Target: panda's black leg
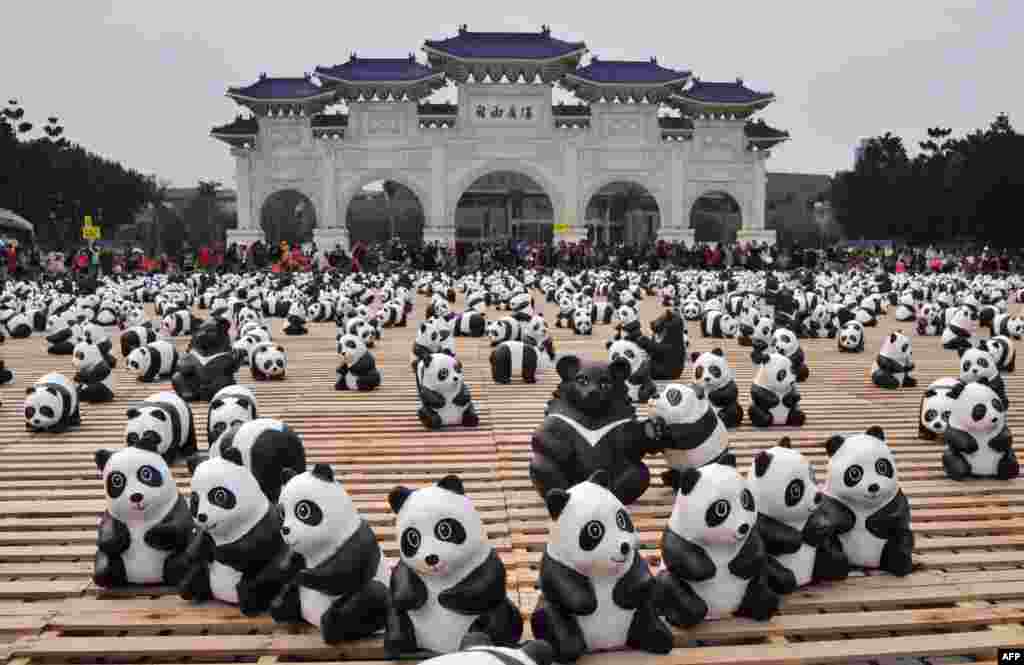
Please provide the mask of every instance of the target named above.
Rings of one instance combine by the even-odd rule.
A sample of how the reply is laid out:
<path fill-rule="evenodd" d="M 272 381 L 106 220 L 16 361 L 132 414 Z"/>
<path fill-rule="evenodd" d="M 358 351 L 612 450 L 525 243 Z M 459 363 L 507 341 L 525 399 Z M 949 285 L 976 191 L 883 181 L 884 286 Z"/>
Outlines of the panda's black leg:
<path fill-rule="evenodd" d="M 120 556 L 111 556 L 101 550 L 97 550 L 95 558 L 93 581 L 99 586 L 109 588 L 127 584 L 126 573 L 124 563 Z"/>
<path fill-rule="evenodd" d="M 377 580 L 371 580 L 366 586 L 347 598 L 336 600 L 321 617 L 321 634 L 326 643 L 331 644 L 358 639 L 371 635 L 386 625 L 388 610 L 388 589 Z"/>
<path fill-rule="evenodd" d="M 764 410 L 756 404 L 751 404 L 748 408 L 748 413 L 752 424 L 757 427 L 769 427 L 772 423 L 773 419 L 770 413 Z"/>
<path fill-rule="evenodd" d="M 742 410 L 738 403 L 734 403 L 725 407 L 719 412 L 719 416 L 726 428 L 732 429 L 738 426 L 742 418 Z"/>
<path fill-rule="evenodd" d="M 971 470 L 969 463 L 963 455 L 947 447 L 943 454 L 942 461 L 947 475 L 950 479 L 959 481 L 967 479 L 970 475 Z"/>
<path fill-rule="evenodd" d="M 787 426 L 802 427 L 806 421 L 806 413 L 795 408 L 790 411 L 787 417 Z"/>
<path fill-rule="evenodd" d="M 880 369 L 876 369 L 872 374 L 872 380 L 875 385 L 882 388 L 891 389 L 899 388 L 900 384 L 893 375 Z"/>
<path fill-rule="evenodd" d="M 384 648 L 386 656 L 393 659 L 398 657 L 404 653 L 412 653 L 418 650 L 414 627 L 410 618 L 406 612 L 397 610 L 392 607 L 388 611 L 385 629 Z"/>
<path fill-rule="evenodd" d="M 826 541 L 824 545 L 816 550 L 814 567 L 812 573 L 812 580 L 838 580 L 847 579 L 849 572 L 849 563 L 839 543 Z"/>
<path fill-rule="evenodd" d="M 1019 475 L 1020 467 L 1017 459 L 1013 450 L 1008 450 L 998 463 L 996 471 L 996 479 L 1006 480 L 1015 478 Z"/>
<path fill-rule="evenodd" d="M 902 385 L 907 388 L 911 388 L 916 387 L 918 383 L 917 380 L 907 373 L 904 377 Z"/>
<path fill-rule="evenodd" d="M 912 532 L 908 530 L 899 531 L 887 541 L 883 549 L 879 568 L 896 576 L 904 576 L 912 572 L 913 567 L 912 558 L 914 539 Z"/>
<path fill-rule="evenodd" d="M 648 489 L 650 482 L 650 472 L 647 466 L 642 462 L 633 464 L 627 467 L 619 474 L 613 477 L 610 490 L 624 505 L 629 505 L 635 502 Z"/>
<path fill-rule="evenodd" d="M 556 463 L 545 455 L 534 450 L 531 455 L 529 467 L 529 474 L 532 482 L 542 498 L 552 489 L 568 489 L 571 485 L 568 479 Z"/>
<path fill-rule="evenodd" d="M 94 384 L 88 384 L 82 385 L 79 389 L 79 396 L 80 400 L 91 403 L 102 403 L 111 401 L 115 398 L 113 393 L 105 384 L 99 383 Z"/>
<path fill-rule="evenodd" d="M 561 614 L 558 608 L 548 603 L 542 597 L 531 617 L 531 627 L 535 639 L 540 639 L 547 642 L 552 646 L 555 653 L 555 662 L 562 663 L 574 662 L 586 651 L 586 645 L 582 632 L 577 623 L 572 617 Z"/>
<path fill-rule="evenodd" d="M 627 636 L 626 645 L 632 648 L 659 654 L 667 654 L 673 649 L 673 637 L 670 630 L 663 620 L 659 618 L 650 604 L 644 604 L 635 611 Z"/>
<path fill-rule="evenodd" d="M 742 602 L 735 614 L 742 617 L 747 617 L 760 621 L 765 621 L 769 619 L 778 611 L 781 601 L 780 596 L 770 589 L 763 577 L 758 576 L 750 580 Z"/>
<path fill-rule="evenodd" d="M 212 591 L 209 580 L 209 573 L 208 566 L 204 563 L 193 563 L 178 585 L 179 595 L 185 600 L 198 603 L 206 601 L 212 598 Z"/>
<path fill-rule="evenodd" d="M 520 640 L 523 630 L 523 620 L 520 612 L 506 597 L 503 601 L 486 613 L 479 616 L 470 627 L 467 632 L 482 632 L 489 636 L 494 645 L 508 647 L 515 646 Z"/>
<path fill-rule="evenodd" d="M 678 627 L 691 627 L 703 621 L 707 613 L 708 608 L 704 600 L 695 593 L 687 582 L 679 580 L 666 571 L 662 571 L 656 578 L 655 596 L 654 603 L 657 610 L 671 624 Z"/>
<path fill-rule="evenodd" d="M 188 572 L 190 562 L 186 552 L 181 552 L 170 555 L 165 561 L 163 568 L 163 583 L 170 586 L 178 586 Z"/>
<path fill-rule="evenodd" d="M 442 424 L 442 420 L 440 415 L 436 411 L 430 410 L 425 407 L 422 407 L 418 410 L 417 414 L 423 425 L 429 429 L 436 430 L 441 428 Z"/>
<path fill-rule="evenodd" d="M 479 424 L 479 417 L 472 402 L 467 406 L 462 415 L 462 425 L 469 427 L 477 427 Z"/>
<path fill-rule="evenodd" d="M 4 361 L 0 360 L 0 385 L 3 385 L 9 383 L 14 380 L 14 375 L 12 371 L 8 369 L 4 366 Z"/>

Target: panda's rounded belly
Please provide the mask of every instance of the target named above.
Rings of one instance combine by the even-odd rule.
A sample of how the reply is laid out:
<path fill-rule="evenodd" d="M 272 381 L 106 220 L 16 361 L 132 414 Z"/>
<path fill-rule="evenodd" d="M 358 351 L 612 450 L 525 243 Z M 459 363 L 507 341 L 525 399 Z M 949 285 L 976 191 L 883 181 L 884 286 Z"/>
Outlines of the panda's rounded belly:
<path fill-rule="evenodd" d="M 359 376 L 355 375 L 353 372 L 349 371 L 345 376 L 346 387 L 351 390 L 358 390 L 359 386 L 358 384 Z"/>
<path fill-rule="evenodd" d="M 880 566 L 881 557 L 886 541 L 871 534 L 864 526 L 864 519 L 858 515 L 856 526 L 850 531 L 839 535 L 839 538 L 850 565 L 857 567 L 870 568 L 876 568 Z"/>
<path fill-rule="evenodd" d="M 121 556 L 125 567 L 126 579 L 130 584 L 157 584 L 163 581 L 164 564 L 170 553 L 153 548 L 144 541 L 144 528 L 131 532 L 131 545 Z"/>
<path fill-rule="evenodd" d="M 466 615 L 458 613 L 441 606 L 435 593 L 430 591 L 427 600 L 421 608 L 408 612 L 414 628 L 417 644 L 420 648 L 440 653 L 448 653 L 457 651 L 463 638 L 472 624 L 477 619 L 477 615 Z"/>
<path fill-rule="evenodd" d="M 994 450 L 988 445 L 987 441 L 982 440 L 978 442 L 978 449 L 976 452 L 967 454 L 965 456 L 971 468 L 971 474 L 979 476 L 996 476 L 999 461 L 1003 458 L 1004 453 Z"/>
<path fill-rule="evenodd" d="M 776 557 L 780 564 L 792 571 L 797 581 L 798 586 L 804 586 L 810 583 L 813 577 L 813 572 L 816 556 L 816 550 L 805 542 L 796 553 L 790 554 L 783 554 Z"/>
<path fill-rule="evenodd" d="M 456 405 L 449 401 L 447 401 L 445 405 L 438 410 L 440 416 L 444 425 L 457 425 L 462 423 L 462 419 L 465 408 Z"/>
<path fill-rule="evenodd" d="M 635 610 L 618 607 L 613 599 L 614 587 L 619 578 L 611 578 L 604 580 L 592 580 L 597 600 L 597 610 L 588 616 L 578 616 L 577 620 L 588 650 L 598 650 L 619 648 L 626 644 Z"/>
<path fill-rule="evenodd" d="M 783 425 L 787 424 L 790 412 L 790 408 L 781 402 L 776 406 L 771 408 L 770 412 L 772 416 L 772 422 L 776 425 Z"/>
<path fill-rule="evenodd" d="M 738 610 L 746 593 L 749 581 L 735 575 L 728 570 L 728 561 L 724 561 L 720 564 L 716 562 L 717 573 L 712 579 L 701 582 L 690 582 L 695 593 L 707 604 L 708 610 L 705 619 L 716 619 L 728 617 Z"/>
<path fill-rule="evenodd" d="M 239 602 L 237 586 L 243 577 L 242 572 L 214 560 L 209 566 L 209 580 L 212 594 L 216 598 L 224 602 L 235 604 Z"/>
<path fill-rule="evenodd" d="M 689 450 L 666 448 L 663 453 L 667 463 L 672 469 L 685 470 L 691 468 L 697 468 L 709 463 L 723 452 L 724 446 L 721 439 L 712 435 L 712 439 L 706 440 L 695 448 Z"/>

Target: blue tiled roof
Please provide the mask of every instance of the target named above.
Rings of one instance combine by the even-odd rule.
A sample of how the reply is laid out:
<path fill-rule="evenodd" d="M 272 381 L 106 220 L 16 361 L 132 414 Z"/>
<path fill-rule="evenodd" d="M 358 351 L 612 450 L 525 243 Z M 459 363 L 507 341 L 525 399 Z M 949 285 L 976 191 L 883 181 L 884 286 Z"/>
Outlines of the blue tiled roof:
<path fill-rule="evenodd" d="M 580 78 L 599 83 L 638 83 L 659 84 L 686 79 L 690 76 L 691 72 L 668 69 L 659 65 L 652 59 L 648 61 L 606 61 L 595 58 L 587 66 L 568 73 Z"/>
<path fill-rule="evenodd" d="M 294 99 L 305 99 L 319 95 L 328 91 L 306 78 L 271 78 L 264 75 L 255 83 L 248 86 L 228 88 L 228 94 L 255 99 L 275 100 Z"/>
<path fill-rule="evenodd" d="M 316 67 L 316 74 L 329 79 L 350 82 L 387 82 L 417 81 L 439 74 L 429 66 L 416 62 L 412 57 L 402 58 L 359 58 L 354 55 L 348 62 L 330 67 Z"/>
<path fill-rule="evenodd" d="M 441 40 L 425 40 L 425 47 L 442 52 L 454 57 L 468 59 L 547 59 L 560 57 L 586 48 L 584 42 L 568 42 L 551 37 L 550 32 L 547 28 L 538 33 L 486 32 L 469 32 L 464 25 L 456 36 Z"/>
<path fill-rule="evenodd" d="M 775 96 L 771 93 L 754 91 L 746 87 L 741 80 L 730 82 L 708 82 L 697 80 L 692 87 L 679 94 L 687 99 L 699 102 L 713 104 L 750 104 L 770 100 Z"/>

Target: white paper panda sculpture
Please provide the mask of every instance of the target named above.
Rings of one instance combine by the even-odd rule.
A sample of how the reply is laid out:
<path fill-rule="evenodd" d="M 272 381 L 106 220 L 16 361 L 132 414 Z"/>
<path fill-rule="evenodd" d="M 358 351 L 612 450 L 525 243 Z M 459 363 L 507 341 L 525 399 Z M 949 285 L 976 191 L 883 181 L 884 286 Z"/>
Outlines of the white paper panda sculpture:
<path fill-rule="evenodd" d="M 919 413 L 919 438 L 925 440 L 935 440 L 941 438 L 948 425 L 948 421 L 952 406 L 952 401 L 948 393 L 953 387 L 959 383 L 959 379 L 952 377 L 943 377 L 930 384 L 922 397 Z"/>
<path fill-rule="evenodd" d="M 801 426 L 806 422 L 806 414 L 799 409 L 800 395 L 796 387 L 796 377 L 793 371 L 791 362 L 788 357 L 777 353 L 762 356 L 751 387 L 752 402 L 748 408 L 748 413 L 751 423 L 757 427 L 766 427 L 774 425 Z"/>
<path fill-rule="evenodd" d="M 809 376 L 809 370 L 805 361 L 805 356 L 796 333 L 786 328 L 777 328 L 773 334 L 772 351 L 785 356 L 791 360 L 793 373 L 797 376 L 797 382 L 805 382 Z"/>
<path fill-rule="evenodd" d="M 129 328 L 120 334 L 119 341 L 123 357 L 127 359 L 133 350 L 140 347 L 157 341 L 157 334 L 150 325 L 142 325 Z"/>
<path fill-rule="evenodd" d="M 1012 446 L 1012 436 L 1007 423 L 1007 407 L 985 378 L 971 383 L 959 383 L 948 391 L 947 397 L 950 401 L 950 412 L 948 426 L 943 434 L 946 450 L 943 455 L 943 465 L 948 477 L 954 480 L 962 480 L 972 477 L 985 477 L 1003 480 L 1015 478 L 1019 475 L 1019 464 Z"/>
<path fill-rule="evenodd" d="M 738 389 L 735 380 L 735 374 L 728 362 L 722 349 L 717 347 L 708 352 L 691 354 L 695 383 L 703 387 L 712 405 L 725 426 L 729 428 L 738 427 L 743 418 L 743 409 L 738 401 Z"/>
<path fill-rule="evenodd" d="M 171 470 L 153 446 L 144 445 L 130 445 L 116 451 L 101 449 L 95 452 L 95 461 L 104 482 L 107 506 L 99 520 L 93 579 L 98 586 L 110 588 L 130 584 L 152 584 L 177 585 L 186 573 L 187 565 L 186 549 L 190 542 L 194 526 L 187 502 L 179 493 Z"/>
<path fill-rule="evenodd" d="M 165 340 L 158 340 L 151 343 L 135 348 L 128 354 L 126 362 L 129 371 L 135 373 L 140 382 L 151 382 L 169 377 L 176 371 L 179 357 L 177 349 L 172 343 Z"/>
<path fill-rule="evenodd" d="M 164 391 L 149 396 L 145 401 L 127 410 L 128 421 L 125 428 L 125 438 L 128 445 L 143 446 L 154 450 L 163 457 L 167 464 L 172 464 L 180 457 L 188 457 L 197 453 L 196 435 L 192 410 L 188 404 L 172 391 Z"/>
<path fill-rule="evenodd" d="M 747 475 L 747 480 L 753 493 L 758 511 L 757 526 L 768 554 L 775 558 L 778 563 L 793 573 L 797 586 L 801 587 L 818 580 L 839 580 L 848 577 L 849 565 L 837 536 L 825 533 L 823 542 L 810 538 L 804 527 L 823 499 L 818 487 L 812 464 L 803 454 L 793 449 L 789 437 L 784 437 L 772 448 L 761 451 L 755 456 Z"/>
<path fill-rule="evenodd" d="M 229 429 L 258 418 L 255 398 L 251 390 L 244 386 L 238 385 L 232 385 L 223 388 L 215 394 L 208 406 L 207 429 L 207 448 L 212 448 L 221 435 Z"/>
<path fill-rule="evenodd" d="M 645 424 L 645 433 L 662 452 L 670 469 L 683 470 L 687 468 L 702 466 L 715 461 L 728 453 L 728 432 L 712 406 L 703 387 L 698 385 L 667 384 L 656 397 L 652 416 Z"/>
<path fill-rule="evenodd" d="M 267 611 L 286 580 L 286 569 L 281 564 L 287 552 L 281 533 L 282 520 L 280 512 L 261 490 L 258 481 L 243 464 L 240 451 L 229 447 L 222 456 L 204 461 L 195 469 L 191 481 L 190 510 L 198 528 L 186 552 L 188 569 L 178 588 L 182 598 L 198 603 L 214 599 L 239 606 L 242 613 L 249 616 Z"/>
<path fill-rule="evenodd" d="M 101 350 L 97 345 L 83 341 L 76 345 L 72 358 L 72 366 L 77 370 L 73 378 L 77 386 L 80 401 L 91 403 L 100 403 L 112 401 L 115 397 L 112 389 L 111 368 Z"/>
<path fill-rule="evenodd" d="M 996 364 L 997 368 L 1000 372 L 1013 373 L 1015 370 L 1015 347 L 1012 340 L 1009 336 L 999 335 L 979 341 L 979 348 L 989 352 Z"/>
<path fill-rule="evenodd" d="M 479 419 L 473 403 L 469 389 L 464 380 L 462 363 L 453 356 L 443 353 L 432 353 L 422 356 L 416 367 L 416 380 L 421 406 L 417 413 L 420 420 L 426 428 L 436 430 L 448 425 L 478 426 Z"/>
<path fill-rule="evenodd" d="M 304 621 L 318 627 L 325 642 L 331 644 L 367 637 L 385 627 L 387 617 L 389 570 L 376 537 L 368 522 L 363 518 L 329 465 L 316 463 L 310 471 L 294 474 L 289 470 L 278 503 L 283 516 L 282 537 L 290 551 L 287 560 L 287 568 L 295 572 L 271 606 L 271 614 L 276 621 L 292 623 Z"/>
<path fill-rule="evenodd" d="M 376 365 L 374 356 L 367 347 L 363 339 L 357 335 L 345 334 L 337 339 L 337 351 L 341 357 L 341 362 L 336 371 L 338 378 L 335 384 L 335 390 L 342 390 L 371 391 L 380 386 L 382 377 Z"/>
<path fill-rule="evenodd" d="M 914 537 L 910 527 L 911 514 L 909 502 L 900 487 L 893 455 L 886 442 L 884 432 L 879 426 L 872 426 L 864 433 L 831 436 L 826 443 L 829 461 L 823 501 L 804 528 L 816 542 L 833 534 L 838 537 L 850 566 L 856 568 L 879 569 L 900 576 L 908 575 L 913 569 L 912 557 Z"/>
<path fill-rule="evenodd" d="M 630 374 L 626 381 L 626 386 L 630 399 L 635 403 L 646 403 L 657 394 L 658 388 L 651 377 L 650 359 L 647 353 L 635 342 L 625 339 L 621 339 L 613 342 L 608 349 L 609 362 L 625 361 L 630 367 Z"/>
<path fill-rule="evenodd" d="M 902 387 L 915 387 L 918 381 L 909 374 L 914 368 L 911 340 L 900 331 L 894 331 L 884 338 L 881 347 L 872 367 L 872 382 L 879 387 L 889 389 L 896 389 Z"/>
<path fill-rule="evenodd" d="M 546 641 L 533 640 L 515 648 L 494 646 L 484 633 L 469 633 L 460 646 L 460 651 L 442 655 L 422 661 L 420 665 L 554 665 L 554 650 Z"/>
<path fill-rule="evenodd" d="M 758 517 L 754 497 L 746 481 L 731 464 L 716 464 L 669 473 L 675 495 L 674 505 L 661 541 L 662 563 L 658 577 L 661 611 L 670 624 L 678 626 L 691 626 L 708 619 L 718 619 L 734 615 L 766 621 L 778 611 L 781 601 L 778 589 L 793 589 L 796 585 L 795 577 L 776 562 L 770 562 L 756 524 Z"/>
<path fill-rule="evenodd" d="M 239 451 L 243 464 L 256 478 L 261 489 L 271 501 L 277 502 L 283 482 L 282 473 L 285 468 L 300 473 L 306 470 L 306 457 L 302 438 L 284 422 L 269 418 L 258 418 L 229 428 L 208 449 L 211 458 L 223 455 L 225 450 L 233 448 Z"/>
<path fill-rule="evenodd" d="M 250 351 L 249 364 L 253 378 L 258 381 L 284 380 L 287 369 L 287 355 L 283 347 L 273 342 L 262 342 L 254 346 Z"/>
<path fill-rule="evenodd" d="M 960 352 L 960 369 L 959 380 L 968 383 L 985 379 L 993 390 L 999 395 L 1005 406 L 1009 407 L 1009 402 L 1004 381 L 999 373 L 995 360 L 990 353 L 979 348 L 969 348 Z"/>
<path fill-rule="evenodd" d="M 488 540 L 481 518 L 457 476 L 448 475 L 434 485 L 414 490 L 398 485 L 388 495 L 389 504 L 396 517 L 396 532 L 400 548 L 400 560 L 392 572 L 390 583 L 390 607 L 384 646 L 389 657 L 422 650 L 444 653 L 455 652 L 468 632 L 485 632 L 496 645 L 515 646 L 522 634 L 522 618 L 520 612 L 507 596 L 505 567 Z"/>
<path fill-rule="evenodd" d="M 840 352 L 847 353 L 859 353 L 864 351 L 865 347 L 865 335 L 863 325 L 856 321 L 850 321 L 840 329 L 837 335 L 837 347 Z"/>
<path fill-rule="evenodd" d="M 574 662 L 585 653 L 626 647 L 664 654 L 672 650 L 672 636 L 666 624 L 658 617 L 655 607 L 656 586 L 647 563 L 639 551 L 639 535 L 625 507 L 607 487 L 609 474 L 599 470 L 587 480 L 566 490 L 552 489 L 544 499 L 552 521 L 549 538 L 540 566 L 539 586 L 542 596 L 530 619 L 534 636 L 550 643 L 555 650 L 555 660 L 561 663 Z"/>
<path fill-rule="evenodd" d="M 23 405 L 26 429 L 31 432 L 41 432 L 60 433 L 81 424 L 77 386 L 60 373 L 49 373 L 40 378 L 34 385 L 26 389 L 26 396 Z"/>

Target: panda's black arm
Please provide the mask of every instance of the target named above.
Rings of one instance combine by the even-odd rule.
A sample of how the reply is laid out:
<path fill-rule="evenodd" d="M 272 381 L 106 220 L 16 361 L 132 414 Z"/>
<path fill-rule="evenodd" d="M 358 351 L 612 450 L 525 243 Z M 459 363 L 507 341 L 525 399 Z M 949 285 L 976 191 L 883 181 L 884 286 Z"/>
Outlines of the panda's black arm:
<path fill-rule="evenodd" d="M 755 524 L 743 546 L 728 566 L 730 572 L 743 579 L 751 579 L 761 572 L 766 555 L 765 545 Z"/>
<path fill-rule="evenodd" d="M 100 518 L 97 535 L 97 548 L 109 555 L 118 555 L 129 549 L 131 541 L 131 536 L 127 526 L 113 517 L 110 513 L 105 511 Z"/>
<path fill-rule="evenodd" d="M 944 442 L 953 450 L 960 453 L 968 454 L 977 452 L 979 447 L 972 435 L 965 431 L 956 428 L 948 427 L 944 433 Z"/>
<path fill-rule="evenodd" d="M 656 585 L 655 580 L 650 571 L 649 564 L 639 551 L 635 551 L 633 563 L 628 571 L 616 584 L 613 590 L 613 602 L 618 606 L 625 609 L 636 609 L 652 598 Z"/>
<path fill-rule="evenodd" d="M 901 489 L 894 498 L 880 510 L 868 518 L 865 523 L 867 530 L 876 537 L 887 540 L 902 532 L 908 532 L 910 528 L 910 504 Z"/>
<path fill-rule="evenodd" d="M 764 543 L 767 553 L 773 556 L 796 553 L 804 543 L 800 531 L 780 521 L 760 513 L 755 524 L 755 528 L 760 534 Z"/>
<path fill-rule="evenodd" d="M 574 455 L 573 438 L 575 432 L 558 417 L 549 416 L 544 419 L 541 425 L 533 434 L 531 438 L 531 450 L 547 457 L 562 467 L 568 466 Z M 552 402 L 561 403 L 557 398 Z"/>
<path fill-rule="evenodd" d="M 666 528 L 663 533 L 661 546 L 663 559 L 667 569 L 674 576 L 683 580 L 699 582 L 713 578 L 716 573 L 716 566 L 704 550 L 699 546 L 685 540 L 670 529 Z"/>
<path fill-rule="evenodd" d="M 390 594 L 392 605 L 396 611 L 403 612 L 418 609 L 426 603 L 428 597 L 428 593 L 424 583 L 406 563 L 400 561 L 394 569 L 390 582 Z"/>
<path fill-rule="evenodd" d="M 422 404 L 427 407 L 436 410 L 445 407 L 445 399 L 440 393 L 424 386 L 420 384 L 419 389 L 419 393 Z"/>
<path fill-rule="evenodd" d="M 855 516 L 851 510 L 834 498 L 826 495 L 807 521 L 803 530 L 803 537 L 811 545 L 817 547 L 823 546 L 829 538 L 850 531 L 855 525 Z"/>
<path fill-rule="evenodd" d="M 355 533 L 326 561 L 315 568 L 302 570 L 299 574 L 299 580 L 303 586 L 317 590 L 329 595 L 351 594 L 362 588 L 374 578 L 379 567 L 382 555 L 377 539 L 369 523 L 363 520 Z"/>
<path fill-rule="evenodd" d="M 592 584 L 589 579 L 580 573 L 554 559 L 545 551 L 541 564 L 539 583 L 540 589 L 546 601 L 556 605 L 572 615 L 585 616 L 593 614 L 597 609 L 597 598 Z"/>
<path fill-rule="evenodd" d="M 147 544 L 156 549 L 167 551 L 182 551 L 189 545 L 194 524 L 189 508 L 183 497 L 179 496 L 170 513 L 161 522 L 146 533 L 144 539 Z"/>
<path fill-rule="evenodd" d="M 790 357 L 791 362 L 793 367 L 796 368 L 805 365 L 805 356 L 804 352 L 802 348 L 798 348 Z"/>
<path fill-rule="evenodd" d="M 735 381 L 730 381 L 728 384 L 714 391 L 709 394 L 709 399 L 714 406 L 719 407 L 723 407 L 728 406 L 736 402 L 738 398 L 738 389 Z"/>
<path fill-rule="evenodd" d="M 441 592 L 438 596 L 438 601 L 441 606 L 456 612 L 469 615 L 474 614 L 483 614 L 500 603 L 506 598 L 506 569 L 493 548 L 486 560 L 458 584 Z"/>
<path fill-rule="evenodd" d="M 902 372 L 904 369 L 898 363 L 891 359 L 881 355 L 876 356 L 876 363 L 879 368 L 885 372 L 891 374 Z"/>
<path fill-rule="evenodd" d="M 768 409 L 776 407 L 780 404 L 780 398 L 773 392 L 761 386 L 755 384 L 751 386 L 751 396 L 754 403 L 763 408 Z"/>
<path fill-rule="evenodd" d="M 452 402 L 455 406 L 463 407 L 471 403 L 471 394 L 467 384 L 463 383 L 459 392 L 453 399 Z"/>
<path fill-rule="evenodd" d="M 99 383 L 108 377 L 111 373 L 111 367 L 105 362 L 99 362 L 83 372 L 79 372 L 81 382 L 90 383 Z"/>
<path fill-rule="evenodd" d="M 793 409 L 798 404 L 802 397 L 798 391 L 794 388 L 781 399 L 782 404 L 788 408 Z"/>
<path fill-rule="evenodd" d="M 1012 443 L 1012 434 L 1007 426 L 1004 425 L 1003 430 L 994 438 L 988 442 L 988 446 L 992 449 L 998 452 L 1005 452 L 1011 449 Z"/>
<path fill-rule="evenodd" d="M 71 329 L 67 328 L 61 330 L 46 337 L 46 341 L 51 344 L 58 344 L 67 341 L 72 335 Z"/>
<path fill-rule="evenodd" d="M 107 339 L 97 344 L 98 348 L 104 356 L 110 354 L 112 346 L 111 340 Z"/>

